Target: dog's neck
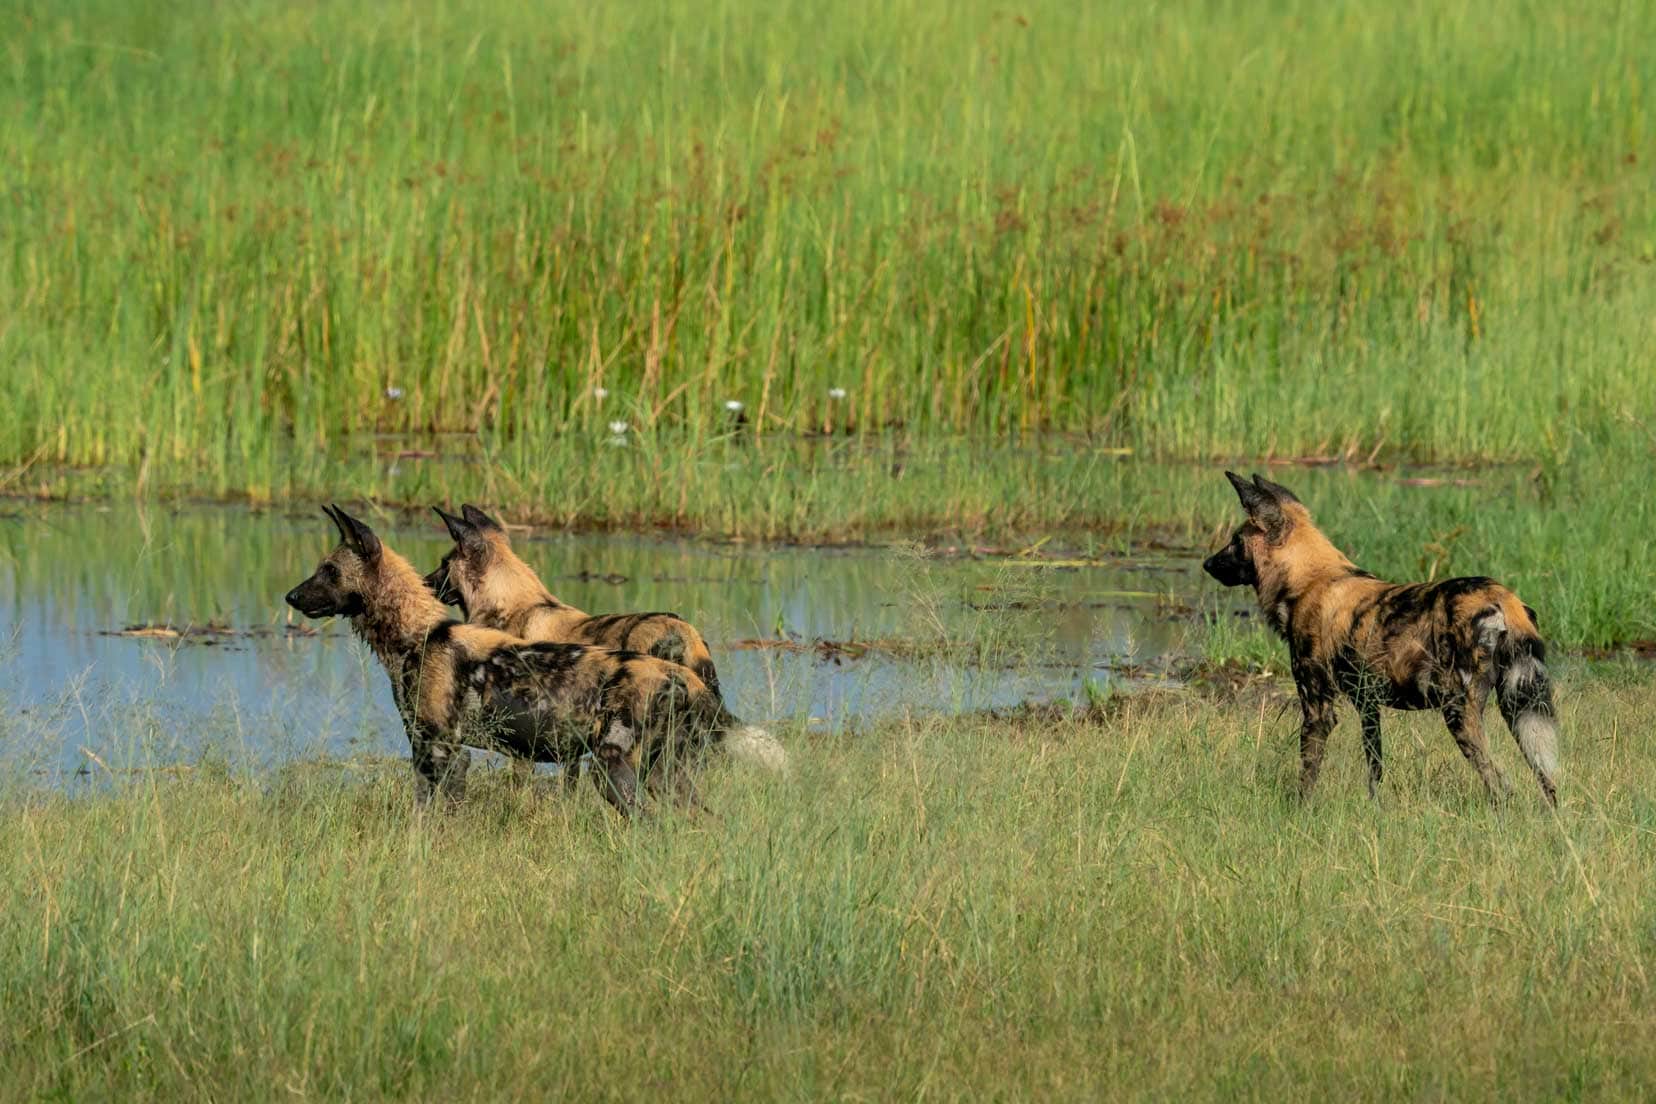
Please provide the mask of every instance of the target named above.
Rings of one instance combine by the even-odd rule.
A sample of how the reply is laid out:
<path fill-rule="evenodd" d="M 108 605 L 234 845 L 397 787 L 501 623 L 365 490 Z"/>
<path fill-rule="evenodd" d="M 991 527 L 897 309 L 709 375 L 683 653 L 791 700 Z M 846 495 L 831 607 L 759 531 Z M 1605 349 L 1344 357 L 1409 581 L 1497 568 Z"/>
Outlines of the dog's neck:
<path fill-rule="evenodd" d="M 1324 586 L 1332 582 L 1359 574 L 1357 567 L 1311 523 L 1308 515 L 1296 521 L 1282 545 L 1274 550 L 1268 562 L 1255 564 L 1257 579 L 1255 587 L 1261 609 L 1273 629 L 1285 638 L 1296 609 L 1305 599 L 1316 600 Z"/>
<path fill-rule="evenodd" d="M 481 580 L 463 590 L 460 603 L 467 620 L 480 624 L 503 624 L 527 610 L 542 606 L 557 610 L 566 608 L 562 602 L 550 592 L 532 568 L 516 554 L 503 539 L 492 540 L 491 558 Z"/>
<path fill-rule="evenodd" d="M 364 610 L 351 619 L 353 629 L 389 670 L 396 670 L 408 656 L 421 648 L 431 630 L 448 619 L 447 610 L 426 585 L 423 578 L 407 560 L 387 547 L 382 549 L 375 574 L 374 585 L 363 593 Z"/>

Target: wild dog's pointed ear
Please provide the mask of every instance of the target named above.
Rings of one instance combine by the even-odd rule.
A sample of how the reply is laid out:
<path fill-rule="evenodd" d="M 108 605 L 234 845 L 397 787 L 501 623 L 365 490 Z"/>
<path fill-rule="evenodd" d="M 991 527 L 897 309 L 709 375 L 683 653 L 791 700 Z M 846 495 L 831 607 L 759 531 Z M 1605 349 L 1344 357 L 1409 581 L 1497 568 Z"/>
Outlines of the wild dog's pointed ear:
<path fill-rule="evenodd" d="M 443 521 L 451 537 L 457 544 L 464 543 L 469 536 L 475 536 L 475 529 L 469 522 L 458 516 L 449 513 L 440 506 L 433 505 L 433 510 Z"/>
<path fill-rule="evenodd" d="M 1243 509 L 1251 515 L 1255 515 L 1261 507 L 1270 503 L 1270 496 L 1254 483 L 1235 473 L 1227 470 L 1225 475 L 1236 491 Z"/>
<path fill-rule="evenodd" d="M 364 559 L 370 561 L 378 559 L 382 550 L 381 542 L 369 526 L 346 513 L 337 504 L 333 506 L 333 515 L 347 546 Z"/>
<path fill-rule="evenodd" d="M 1274 497 L 1280 502 L 1288 502 L 1297 503 L 1301 502 L 1296 495 L 1283 485 L 1266 480 L 1256 473 L 1253 477 L 1253 483 L 1262 491 Z"/>
<path fill-rule="evenodd" d="M 1243 507 L 1253 521 L 1261 526 L 1273 538 L 1280 533 L 1285 523 L 1285 518 L 1278 499 L 1261 485 L 1262 481 L 1256 476 L 1252 482 L 1228 470 L 1226 476 L 1236 490 Z"/>
<path fill-rule="evenodd" d="M 441 507 L 432 507 L 442 519 L 456 545 L 463 549 L 476 549 L 485 545 L 478 528 L 466 519 L 450 514 Z"/>
<path fill-rule="evenodd" d="M 345 524 L 334 511 L 336 508 L 329 505 L 322 505 L 322 512 L 335 524 L 339 532 L 342 541 L 349 541 L 349 533 Z"/>
<path fill-rule="evenodd" d="M 503 531 L 503 527 L 494 519 L 473 505 L 469 504 L 463 504 L 462 513 L 466 521 L 480 529 L 486 530 Z"/>

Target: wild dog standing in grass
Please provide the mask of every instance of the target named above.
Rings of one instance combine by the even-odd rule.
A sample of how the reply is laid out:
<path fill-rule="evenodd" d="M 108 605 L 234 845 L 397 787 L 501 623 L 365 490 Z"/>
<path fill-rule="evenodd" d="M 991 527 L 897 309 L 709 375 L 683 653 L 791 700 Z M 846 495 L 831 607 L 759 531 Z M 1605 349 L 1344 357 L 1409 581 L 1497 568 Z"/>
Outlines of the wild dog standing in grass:
<path fill-rule="evenodd" d="M 1380 707 L 1441 710 L 1452 737 L 1495 799 L 1509 793 L 1511 787 L 1489 755 L 1481 718 L 1490 691 L 1550 804 L 1556 805 L 1557 729 L 1543 645 L 1532 611 L 1510 590 L 1488 577 L 1455 578 L 1428 584 L 1390 584 L 1356 568 L 1315 526 L 1305 506 L 1286 488 L 1255 475 L 1252 481 L 1226 472 L 1248 516 L 1225 548 L 1206 559 L 1204 569 L 1224 586 L 1253 586 L 1267 621 L 1289 644 L 1292 671 L 1303 710 L 1300 789 L 1308 794 L 1317 780 L 1339 693 L 1347 694 L 1359 711 L 1372 794 L 1382 778 Z"/>
<path fill-rule="evenodd" d="M 707 644 L 695 627 L 673 613 L 657 612 L 593 616 L 561 602 L 545 586 L 531 567 L 513 551 L 503 525 L 468 503 L 458 517 L 434 506 L 456 544 L 424 580 L 441 601 L 457 606 L 469 623 L 502 630 L 525 640 L 568 642 L 632 650 L 685 664 L 716 694 L 720 691 L 718 678 Z M 727 742 L 732 753 L 776 770 L 785 766 L 786 754 L 771 734 L 751 725 L 730 734 Z"/>
<path fill-rule="evenodd" d="M 656 657 L 571 643 L 528 643 L 498 630 L 455 622 L 408 561 L 383 544 L 368 526 L 336 507 L 325 511 L 340 530 L 341 541 L 315 572 L 286 596 L 287 603 L 309 617 L 346 616 L 385 667 L 409 739 L 419 802 L 425 805 L 435 788 L 457 802 L 463 796 L 468 757 L 463 745 L 493 749 L 533 761 L 571 763 L 589 746 L 595 759 L 594 781 L 624 815 L 636 811 L 641 776 L 654 792 L 672 792 L 684 805 L 697 803 L 690 773 L 706 748 L 743 726 L 692 670 Z"/>

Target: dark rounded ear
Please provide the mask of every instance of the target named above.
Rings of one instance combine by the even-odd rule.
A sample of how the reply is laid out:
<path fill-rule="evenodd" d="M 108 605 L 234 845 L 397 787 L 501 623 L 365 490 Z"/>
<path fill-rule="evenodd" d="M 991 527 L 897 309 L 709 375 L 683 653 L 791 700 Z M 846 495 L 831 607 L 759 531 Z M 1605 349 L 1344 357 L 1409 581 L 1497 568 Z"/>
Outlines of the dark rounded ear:
<path fill-rule="evenodd" d="M 458 544 L 463 544 L 470 540 L 475 540 L 477 536 L 475 527 L 465 519 L 451 514 L 439 506 L 433 506 L 433 509 L 443 521 L 452 539 Z"/>
<path fill-rule="evenodd" d="M 343 538 L 348 546 L 365 560 L 373 561 L 379 557 L 382 547 L 377 535 L 364 523 L 346 513 L 336 503 L 333 507 L 336 521 L 340 526 Z"/>
<path fill-rule="evenodd" d="M 473 505 L 469 504 L 462 504 L 462 513 L 466 521 L 480 529 L 499 531 L 503 531 L 503 527 L 494 519 Z"/>

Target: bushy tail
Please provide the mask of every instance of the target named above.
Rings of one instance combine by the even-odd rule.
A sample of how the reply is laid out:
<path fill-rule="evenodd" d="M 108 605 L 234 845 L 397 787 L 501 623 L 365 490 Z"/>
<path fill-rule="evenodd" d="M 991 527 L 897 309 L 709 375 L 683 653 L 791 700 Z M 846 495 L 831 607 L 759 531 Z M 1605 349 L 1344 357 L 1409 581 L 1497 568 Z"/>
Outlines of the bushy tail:
<path fill-rule="evenodd" d="M 744 722 L 734 715 L 715 697 L 709 697 L 708 701 L 710 727 L 715 734 L 715 741 L 734 758 L 777 773 L 785 773 L 788 768 L 787 752 L 771 733 L 764 729 Z"/>
<path fill-rule="evenodd" d="M 1512 596 L 1504 608 L 1506 627 L 1494 644 L 1495 694 L 1502 714 L 1529 764 L 1537 776 L 1547 800 L 1556 807 L 1556 781 L 1558 770 L 1558 733 L 1549 677 L 1545 665 L 1545 645 L 1538 633 L 1530 610 Z"/>
<path fill-rule="evenodd" d="M 743 724 L 727 732 L 724 743 L 733 757 L 776 773 L 786 773 L 789 765 L 787 753 L 781 744 L 769 731 L 754 725 Z"/>

